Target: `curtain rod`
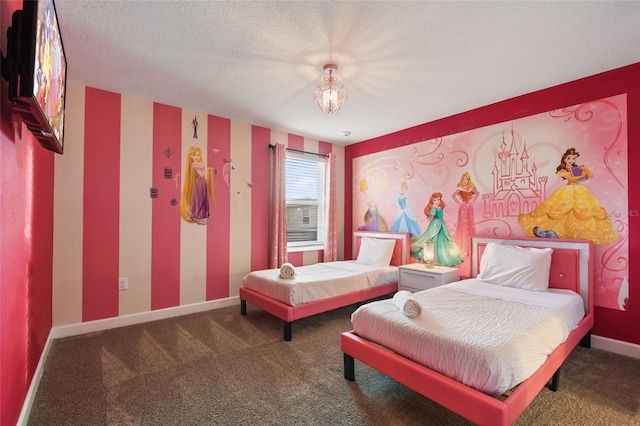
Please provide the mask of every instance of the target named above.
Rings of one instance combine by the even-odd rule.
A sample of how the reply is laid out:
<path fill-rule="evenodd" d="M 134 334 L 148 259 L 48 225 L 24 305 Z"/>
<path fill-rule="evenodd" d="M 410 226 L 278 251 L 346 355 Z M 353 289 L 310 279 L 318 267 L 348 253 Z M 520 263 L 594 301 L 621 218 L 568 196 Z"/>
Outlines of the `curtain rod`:
<path fill-rule="evenodd" d="M 326 154 L 323 154 L 317 153 L 291 148 L 286 147 L 284 148 L 288 151 L 298 152 L 298 153 L 314 155 L 322 157 L 327 158 L 330 156 Z M 275 144 L 269 144 L 269 148 L 271 149 L 275 149 Z"/>

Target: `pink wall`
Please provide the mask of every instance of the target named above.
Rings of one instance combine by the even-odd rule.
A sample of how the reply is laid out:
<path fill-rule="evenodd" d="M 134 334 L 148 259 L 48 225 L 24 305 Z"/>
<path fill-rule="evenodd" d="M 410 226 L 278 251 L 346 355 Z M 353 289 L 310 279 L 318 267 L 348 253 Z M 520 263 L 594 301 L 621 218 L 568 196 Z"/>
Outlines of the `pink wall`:
<path fill-rule="evenodd" d="M 270 143 L 277 141 L 299 149 L 311 148 L 331 153 L 333 145 L 269 129 L 76 84 L 70 84 L 67 106 L 68 114 L 65 155 L 57 157 L 55 226 L 62 231 L 55 234 L 54 248 L 66 248 L 82 240 L 82 247 L 77 250 L 56 250 L 55 266 L 53 319 L 54 325 L 72 324 L 186 305 L 235 296 L 247 271 L 268 268 L 270 228 Z M 211 216 L 205 225 L 186 222 L 181 217 L 180 209 L 188 151 L 195 146 L 199 147 L 206 166 L 211 169 L 214 193 L 210 203 Z M 291 253 L 298 265 L 321 257 L 317 253 Z M 119 291 L 117 284 L 120 277 L 129 277 L 129 290 Z M 193 116 L 199 117 L 199 131 L 194 132 Z M 66 223 L 78 214 L 81 219 Z"/>
<path fill-rule="evenodd" d="M 84 192 L 83 196 L 85 207 L 82 211 L 84 228 L 83 241 L 83 263 L 82 267 L 83 281 L 82 295 L 83 301 L 83 321 L 89 321 L 118 315 L 118 294 L 117 287 L 111 284 L 118 278 L 118 241 L 119 225 L 118 216 L 119 208 L 120 108 L 120 95 L 96 90 L 87 90 L 86 99 L 84 161 Z"/>
<path fill-rule="evenodd" d="M 54 154 L 42 148 L 25 127 L 14 123 L 9 115 L 10 108 L 6 95 L 7 81 L 1 80 L 2 94 L 0 101 L 0 192 L 1 196 L 0 213 L 0 424 L 5 425 L 15 424 L 19 416 L 23 401 L 51 328 L 52 321 L 53 193 Z M 0 5 L 1 29 L 1 45 L 4 54 L 6 43 L 6 30 L 10 24 L 11 14 L 22 6 L 22 1 L 2 1 Z"/>
<path fill-rule="evenodd" d="M 251 249 L 251 270 L 268 269 L 269 265 L 270 235 L 270 163 L 269 159 L 270 153 L 271 133 L 269 129 L 253 126 L 252 133 L 251 165 L 252 187 L 251 191 L 252 205 L 267 207 L 263 209 L 257 209 L 252 212 L 251 219 L 252 240 Z"/>
<path fill-rule="evenodd" d="M 164 179 L 164 167 L 170 167 L 174 170 L 180 170 L 182 160 L 180 142 L 182 113 L 179 108 L 163 105 L 154 104 L 153 111 L 153 169 L 152 186 L 158 189 L 158 198 L 152 204 L 152 238 L 151 291 L 151 309 L 160 309 L 179 305 L 180 293 L 180 219 L 175 207 L 170 204 L 169 199 L 180 199 L 179 187 L 175 186 L 172 180 Z M 175 153 L 169 156 L 164 154 L 165 149 L 169 149 Z M 89 114 L 89 105 L 85 105 L 85 114 Z M 88 92 L 94 90 L 87 88 Z"/>
<path fill-rule="evenodd" d="M 2 133 L 0 137 L 0 155 L 2 159 L 0 185 L 2 201 L 0 205 L 0 255 L 1 263 L 0 296 L 2 300 L 0 310 L 0 408 L 0 424 L 15 424 L 25 395 L 47 339 L 52 321 L 52 264 L 53 194 L 53 153 L 42 148 L 25 127 L 18 128 L 18 135 L 14 138 L 12 125 L 3 112 L 2 117 Z"/>
<path fill-rule="evenodd" d="M 490 125 L 611 96 L 626 93 L 628 98 L 628 158 L 630 171 L 640 158 L 640 121 L 635 118 L 640 116 L 640 63 L 632 65 L 518 97 L 396 132 L 346 147 L 345 152 L 345 229 L 345 235 L 352 233 L 352 197 L 353 159 L 365 155 Z M 620 311 L 596 307 L 593 334 L 640 345 L 640 330 L 637 326 L 640 321 L 640 306 L 632 300 L 640 296 L 640 287 L 633 279 L 640 276 L 640 267 L 638 263 L 640 251 L 640 241 L 630 238 L 629 247 L 630 305 L 626 311 Z M 629 212 L 640 212 L 640 190 L 630 179 L 629 202 Z M 634 235 L 640 225 L 640 215 L 629 214 L 629 235 Z M 345 252 L 351 252 L 351 241 L 345 239 Z"/>

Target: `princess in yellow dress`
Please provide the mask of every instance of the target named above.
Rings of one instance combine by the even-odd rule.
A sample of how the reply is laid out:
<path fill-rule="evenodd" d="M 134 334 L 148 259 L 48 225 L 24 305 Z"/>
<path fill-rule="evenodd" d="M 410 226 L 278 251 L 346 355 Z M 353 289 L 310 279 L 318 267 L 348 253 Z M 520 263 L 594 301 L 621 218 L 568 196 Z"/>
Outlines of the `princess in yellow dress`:
<path fill-rule="evenodd" d="M 589 167 L 576 165 L 576 160 L 580 154 L 574 148 L 570 148 L 563 154 L 560 164 L 556 170 L 556 174 L 562 179 L 567 181 L 567 185 L 560 188 L 528 214 L 519 214 L 518 222 L 528 236 L 535 237 L 535 231 L 554 231 L 560 239 L 582 239 L 591 240 L 595 245 L 604 244 L 609 244 L 617 240 L 618 236 L 614 230 L 611 219 L 606 211 L 599 203 L 596 197 L 580 182 L 594 177 Z"/>

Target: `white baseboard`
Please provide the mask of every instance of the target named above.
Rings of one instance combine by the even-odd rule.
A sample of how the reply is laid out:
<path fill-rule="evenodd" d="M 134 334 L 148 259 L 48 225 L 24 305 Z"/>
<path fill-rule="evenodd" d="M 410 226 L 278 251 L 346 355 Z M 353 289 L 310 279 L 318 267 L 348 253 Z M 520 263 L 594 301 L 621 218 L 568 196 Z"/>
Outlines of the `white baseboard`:
<path fill-rule="evenodd" d="M 24 401 L 20 415 L 15 426 L 25 426 L 27 425 L 30 413 L 43 372 L 44 364 L 50 350 L 53 339 L 50 332 L 37 365 Z"/>
<path fill-rule="evenodd" d="M 185 315 L 236 305 L 240 310 L 239 297 L 237 296 L 227 298 L 198 303 L 127 315 L 82 323 L 53 327 L 50 334 L 53 338 L 67 337 L 115 328 Z"/>
<path fill-rule="evenodd" d="M 610 352 L 635 358 L 640 359 L 640 345 L 612 339 L 595 335 L 591 335 L 591 347 L 604 350 Z"/>
<path fill-rule="evenodd" d="M 26 395 L 16 426 L 27 426 L 30 413 L 43 372 L 44 365 L 54 339 L 89 333 L 104 330 L 153 321 L 237 305 L 240 310 L 239 296 L 193 304 L 134 314 L 83 323 L 53 327 L 50 331 Z"/>

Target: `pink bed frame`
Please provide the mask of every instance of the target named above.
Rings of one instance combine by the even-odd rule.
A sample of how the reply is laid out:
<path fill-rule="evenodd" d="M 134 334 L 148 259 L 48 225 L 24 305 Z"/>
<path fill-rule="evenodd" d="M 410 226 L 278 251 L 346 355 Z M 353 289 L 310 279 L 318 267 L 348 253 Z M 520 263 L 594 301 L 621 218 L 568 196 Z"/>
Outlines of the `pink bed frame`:
<path fill-rule="evenodd" d="M 239 291 L 239 296 L 241 300 L 241 315 L 247 315 L 246 303 L 248 302 L 284 321 L 284 339 L 290 342 L 292 335 L 292 325 L 293 321 L 346 306 L 397 292 L 398 286 L 397 281 L 392 283 L 377 286 L 304 304 L 293 306 L 271 298 L 254 290 L 241 287 Z M 406 263 L 409 256 L 410 235 L 406 233 L 362 231 L 355 231 L 354 236 L 354 255 L 352 259 L 356 259 L 362 237 L 366 237 L 386 239 L 392 239 L 396 241 L 390 265 L 398 266 Z"/>
<path fill-rule="evenodd" d="M 588 241 L 574 240 L 520 238 L 501 239 L 475 236 L 472 240 L 472 276 L 475 277 L 479 272 L 480 259 L 487 243 L 492 242 L 530 247 L 550 247 L 554 248 L 550 277 L 550 287 L 570 289 L 580 294 L 585 302 L 586 315 L 565 341 L 549 355 L 545 363 L 530 377 L 515 388 L 504 401 L 473 389 L 401 356 L 377 344 L 360 337 L 353 331 L 343 333 L 341 337 L 342 350 L 344 354 L 344 374 L 346 379 L 355 381 L 354 366 L 355 358 L 450 410 L 479 425 L 512 425 L 545 385 L 552 379 L 552 389 L 557 390 L 560 366 L 578 344 L 588 347 L 594 320 L 592 243 Z"/>

